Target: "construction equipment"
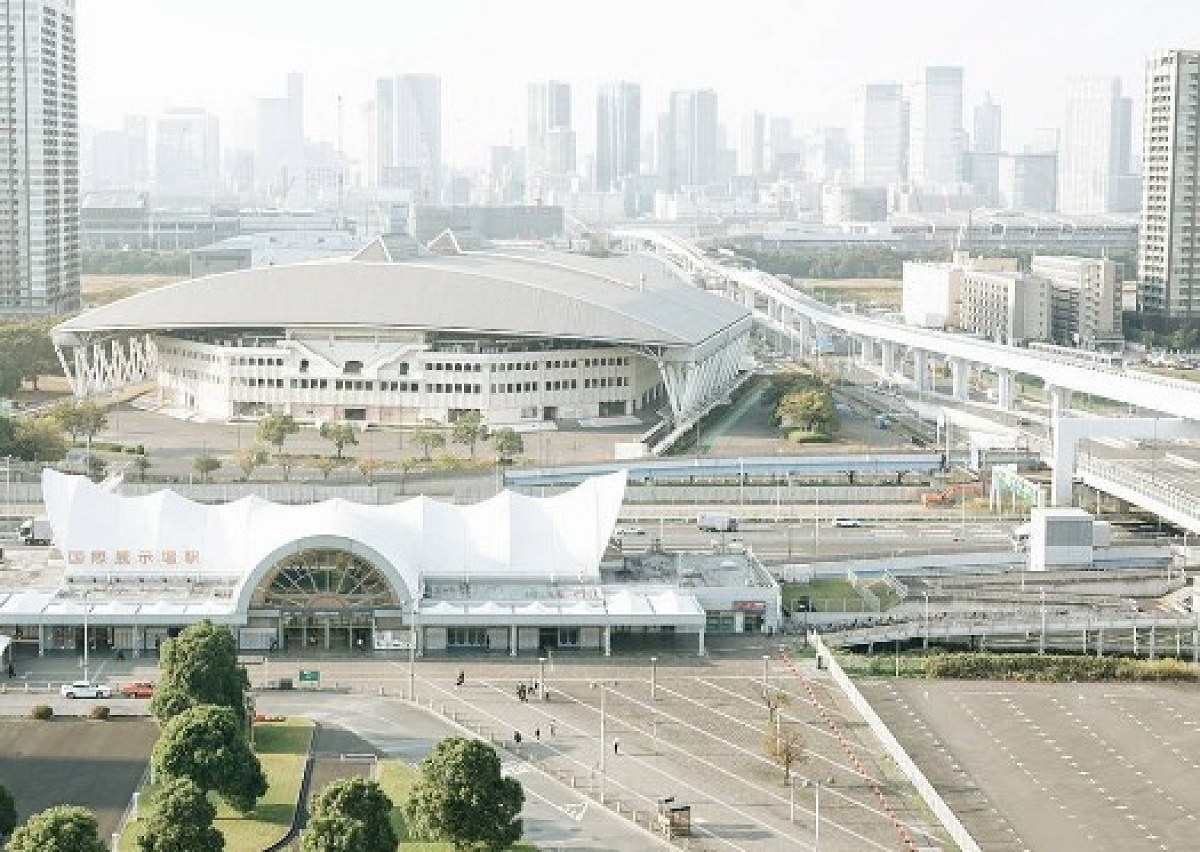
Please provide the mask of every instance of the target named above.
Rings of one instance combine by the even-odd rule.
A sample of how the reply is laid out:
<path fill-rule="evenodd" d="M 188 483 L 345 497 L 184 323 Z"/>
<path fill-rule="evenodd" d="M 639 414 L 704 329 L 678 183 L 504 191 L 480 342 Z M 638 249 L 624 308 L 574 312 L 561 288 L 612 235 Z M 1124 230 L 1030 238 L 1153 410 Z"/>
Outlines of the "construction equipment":
<path fill-rule="evenodd" d="M 926 506 L 953 502 L 956 498 L 965 499 L 970 496 L 981 496 L 983 487 L 978 483 L 965 483 L 951 486 L 940 492 L 934 492 L 922 494 L 921 499 L 922 504 Z"/>

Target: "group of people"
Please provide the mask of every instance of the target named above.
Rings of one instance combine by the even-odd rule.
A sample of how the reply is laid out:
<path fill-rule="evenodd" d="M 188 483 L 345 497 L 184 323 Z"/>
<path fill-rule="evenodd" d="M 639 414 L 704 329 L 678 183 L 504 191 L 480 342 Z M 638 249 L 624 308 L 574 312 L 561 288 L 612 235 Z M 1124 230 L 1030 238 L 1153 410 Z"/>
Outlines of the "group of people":
<path fill-rule="evenodd" d="M 523 741 L 523 734 L 518 730 L 514 732 L 513 739 L 514 744 L 519 747 Z M 548 733 L 550 737 L 554 737 L 556 733 L 556 727 L 555 722 L 551 720 L 548 727 Z M 540 727 L 535 727 L 534 732 L 535 740 L 540 742 L 542 733 Z"/>
<path fill-rule="evenodd" d="M 528 702 L 530 695 L 537 695 L 539 690 L 539 683 L 535 680 L 529 686 L 523 682 L 518 682 L 516 689 L 517 699 L 522 702 Z M 541 684 L 541 693 L 543 700 L 550 701 L 550 694 L 543 684 Z"/>

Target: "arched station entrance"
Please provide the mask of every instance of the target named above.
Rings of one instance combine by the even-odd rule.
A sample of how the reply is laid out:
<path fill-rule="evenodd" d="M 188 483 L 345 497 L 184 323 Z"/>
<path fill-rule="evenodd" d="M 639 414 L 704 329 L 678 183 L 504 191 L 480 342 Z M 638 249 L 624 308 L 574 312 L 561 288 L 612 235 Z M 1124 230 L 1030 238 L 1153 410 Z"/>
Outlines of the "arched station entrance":
<path fill-rule="evenodd" d="M 334 652 L 365 651 L 373 647 L 376 613 L 381 610 L 400 610 L 405 604 L 381 570 L 361 555 L 340 548 L 315 546 L 295 551 L 284 556 L 268 570 L 255 590 L 251 605 L 254 610 L 275 610 L 279 612 L 281 647 L 273 650 L 300 652 L 330 651 Z"/>

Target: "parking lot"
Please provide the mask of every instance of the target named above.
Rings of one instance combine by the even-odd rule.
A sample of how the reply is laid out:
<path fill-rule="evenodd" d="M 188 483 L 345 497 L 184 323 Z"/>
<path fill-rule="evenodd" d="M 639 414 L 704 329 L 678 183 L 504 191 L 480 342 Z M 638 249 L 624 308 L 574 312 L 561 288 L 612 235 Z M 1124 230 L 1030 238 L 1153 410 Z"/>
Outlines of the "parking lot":
<path fill-rule="evenodd" d="M 1043 684 L 894 680 L 861 681 L 859 686 L 878 713 L 985 850 L 1054 850 L 1060 852 L 1107 850 L 1195 850 L 1200 806 L 1200 738 L 1200 695 L 1193 686 L 1122 684 Z"/>

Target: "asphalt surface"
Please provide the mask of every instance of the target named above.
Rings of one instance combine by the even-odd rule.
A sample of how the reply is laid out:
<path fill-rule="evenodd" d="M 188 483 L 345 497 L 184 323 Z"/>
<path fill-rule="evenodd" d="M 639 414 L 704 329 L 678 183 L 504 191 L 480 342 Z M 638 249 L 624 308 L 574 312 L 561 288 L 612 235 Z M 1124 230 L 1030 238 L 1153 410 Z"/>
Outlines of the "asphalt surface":
<path fill-rule="evenodd" d="M 1053 850 L 1057 852 L 1096 852 L 1100 850 L 1193 850 L 1197 848 L 1200 759 L 1195 747 L 1200 730 L 1200 695 L 1193 686 L 1113 684 L 1030 684 L 999 682 L 914 681 L 901 679 L 859 682 L 869 701 L 985 850 L 999 852 L 1010 850 Z"/>

